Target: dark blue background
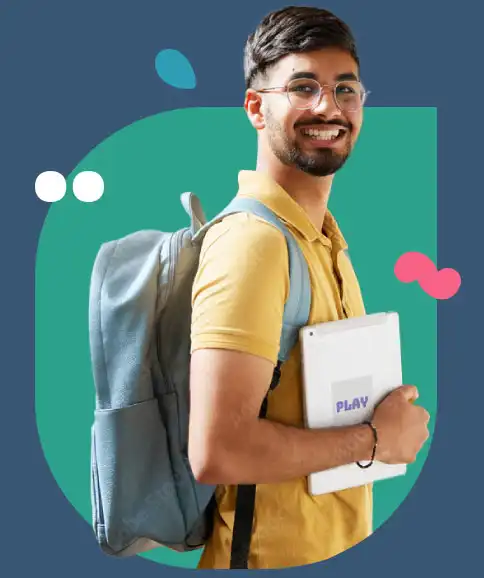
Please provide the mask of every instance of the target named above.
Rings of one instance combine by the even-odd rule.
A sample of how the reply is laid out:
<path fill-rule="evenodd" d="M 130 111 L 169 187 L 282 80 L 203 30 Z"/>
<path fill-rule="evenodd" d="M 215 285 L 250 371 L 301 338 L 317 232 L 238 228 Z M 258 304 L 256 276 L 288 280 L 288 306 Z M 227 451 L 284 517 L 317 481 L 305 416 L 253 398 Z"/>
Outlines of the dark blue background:
<path fill-rule="evenodd" d="M 144 577 L 187 571 L 169 568 L 138 558 L 120 561 L 106 557 L 98 550 L 90 526 L 75 513 L 50 475 L 39 445 L 34 415 L 34 266 L 37 241 L 48 206 L 35 197 L 34 180 L 41 171 L 57 170 L 66 176 L 99 141 L 138 119 L 168 109 L 195 106 L 239 106 L 243 101 L 242 50 L 246 37 L 264 14 L 284 3 L 254 0 L 241 2 L 73 0 L 12 0 L 0 2 L 0 167 L 2 272 L 0 278 L 2 315 L 1 482 L 0 567 L 4 576 L 28 576 L 42 568 L 53 578 L 115 575 L 119 578 Z M 477 2 L 463 1 L 444 9 L 443 2 L 419 1 L 394 2 L 353 0 L 321 3 L 351 24 L 358 41 L 364 82 L 372 91 L 368 106 L 438 106 L 439 267 L 455 267 L 462 275 L 462 288 L 456 297 L 438 304 L 439 358 L 439 411 L 432 449 L 421 477 L 402 507 L 369 541 L 324 564 L 296 570 L 314 575 L 348 576 L 358 572 L 374 578 L 452 574 L 481 567 L 483 497 L 481 491 L 481 406 L 484 399 L 481 368 L 482 331 L 475 326 L 483 321 L 480 285 L 482 281 L 482 196 L 481 168 L 483 116 L 481 21 Z M 193 91 L 178 90 L 163 84 L 154 71 L 154 57 L 161 48 L 177 48 L 190 59 L 199 83 Z M 401 162 L 403 171 L 412 171 L 412 150 Z M 65 411 L 74 411 L 66 392 Z M 382 148 L 390 136 L 382 134 Z M 409 241 L 413 226 L 408 222 Z"/>

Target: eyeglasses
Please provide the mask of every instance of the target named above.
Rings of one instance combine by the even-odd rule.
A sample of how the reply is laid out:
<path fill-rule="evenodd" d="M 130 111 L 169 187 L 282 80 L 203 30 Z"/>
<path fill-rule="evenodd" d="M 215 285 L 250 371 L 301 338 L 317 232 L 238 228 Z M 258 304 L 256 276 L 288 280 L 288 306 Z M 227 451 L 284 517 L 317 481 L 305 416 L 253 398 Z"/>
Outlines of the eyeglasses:
<path fill-rule="evenodd" d="M 333 85 L 322 85 L 314 79 L 306 78 L 292 80 L 285 87 L 276 87 L 260 89 L 256 91 L 260 93 L 279 92 L 285 92 L 289 102 L 292 107 L 299 110 L 303 110 L 312 109 L 319 105 L 325 87 L 332 88 L 334 99 L 336 104 L 341 111 L 348 112 L 354 112 L 362 108 L 370 92 L 365 89 L 360 81 L 341 81 Z"/>

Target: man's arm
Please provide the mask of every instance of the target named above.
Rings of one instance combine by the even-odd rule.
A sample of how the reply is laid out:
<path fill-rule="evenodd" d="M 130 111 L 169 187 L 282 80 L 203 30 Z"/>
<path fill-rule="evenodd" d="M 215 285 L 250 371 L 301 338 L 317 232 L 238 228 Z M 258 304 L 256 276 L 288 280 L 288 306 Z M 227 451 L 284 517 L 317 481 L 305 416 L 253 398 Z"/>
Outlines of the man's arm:
<path fill-rule="evenodd" d="M 250 354 L 220 349 L 203 349 L 193 352 L 191 368 L 191 404 L 189 457 L 195 477 L 201 482 L 211 484 L 254 484 L 283 482 L 337 466 L 370 459 L 374 442 L 373 433 L 367 425 L 321 430 L 312 430 L 283 425 L 266 419 L 258 419 L 260 407 L 268 389 L 272 377 L 273 365 L 270 361 Z"/>
<path fill-rule="evenodd" d="M 190 386 L 189 458 L 196 479 L 209 484 L 275 483 L 297 478 L 314 472 L 357 461 L 370 459 L 373 447 L 373 433 L 367 425 L 321 431 L 298 428 L 259 419 L 260 407 L 269 387 L 277 357 L 285 303 L 289 289 L 287 245 L 283 235 L 272 226 L 244 215 L 228 218 L 208 231 L 201 254 L 199 267 L 193 288 L 192 333 L 192 352 Z M 390 395 L 375 412 L 373 419 L 379 437 L 376 459 L 390 463 L 405 463 L 413 461 L 428 433 L 426 426 L 428 415 L 422 408 L 407 402 L 416 395 L 416 388 L 406 387 Z"/>

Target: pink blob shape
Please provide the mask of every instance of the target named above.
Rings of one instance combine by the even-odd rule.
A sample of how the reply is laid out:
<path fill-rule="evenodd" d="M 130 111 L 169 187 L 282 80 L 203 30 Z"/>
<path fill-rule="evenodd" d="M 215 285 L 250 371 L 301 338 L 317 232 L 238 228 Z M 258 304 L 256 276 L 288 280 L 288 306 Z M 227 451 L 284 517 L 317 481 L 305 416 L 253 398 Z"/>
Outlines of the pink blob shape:
<path fill-rule="evenodd" d="M 395 264 L 394 271 L 396 276 L 399 281 L 406 283 L 417 281 L 424 292 L 436 299 L 448 299 L 454 296 L 460 288 L 461 282 L 461 278 L 458 272 L 453 269 L 448 268 L 438 271 L 435 265 L 430 258 L 423 254 L 418 252 L 407 252 L 400 257 Z"/>
<path fill-rule="evenodd" d="M 461 278 L 458 272 L 452 269 L 448 268 L 427 276 L 419 280 L 419 284 L 425 292 L 433 298 L 442 300 L 451 298 L 456 294 L 460 287 L 461 283 Z"/>
<path fill-rule="evenodd" d="M 431 273 L 436 271 L 436 267 L 429 257 L 419 252 L 407 252 L 399 258 L 395 266 L 395 275 L 400 281 L 406 283 L 415 281 Z"/>

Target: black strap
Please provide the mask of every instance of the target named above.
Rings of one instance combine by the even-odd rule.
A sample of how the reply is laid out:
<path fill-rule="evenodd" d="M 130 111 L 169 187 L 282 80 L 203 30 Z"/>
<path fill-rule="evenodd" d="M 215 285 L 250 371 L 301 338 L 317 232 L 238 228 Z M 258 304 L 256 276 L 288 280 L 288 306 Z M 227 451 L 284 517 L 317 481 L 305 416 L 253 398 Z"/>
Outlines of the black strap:
<path fill-rule="evenodd" d="M 248 569 L 248 562 L 252 532 L 254 511 L 255 507 L 256 485 L 238 485 L 235 512 L 234 527 L 232 541 L 231 558 L 230 569 Z M 275 368 L 270 386 L 269 392 L 277 387 L 280 379 L 282 362 L 281 364 L 280 360 Z M 268 393 L 263 400 L 259 416 L 261 418 L 265 418 L 267 414 L 268 398 Z"/>

